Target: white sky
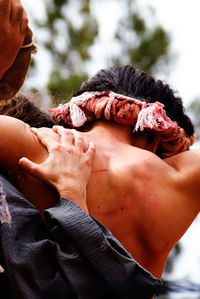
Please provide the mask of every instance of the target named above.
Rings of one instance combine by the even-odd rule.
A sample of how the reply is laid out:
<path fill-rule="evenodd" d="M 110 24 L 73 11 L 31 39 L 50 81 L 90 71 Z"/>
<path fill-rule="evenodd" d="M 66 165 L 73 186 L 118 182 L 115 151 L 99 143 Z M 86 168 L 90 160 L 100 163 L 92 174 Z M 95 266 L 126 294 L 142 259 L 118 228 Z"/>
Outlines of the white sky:
<path fill-rule="evenodd" d="M 199 68 L 200 70 L 200 38 L 199 34 L 200 24 L 200 1 L 198 0 L 138 0 L 144 5 L 151 4 L 155 9 L 158 21 L 170 32 L 172 39 L 172 50 L 177 56 L 174 67 L 171 72 L 168 82 L 176 89 L 178 90 L 186 103 L 187 103 L 195 97 L 200 95 Z"/>
<path fill-rule="evenodd" d="M 142 7 L 149 5 L 155 8 L 156 16 L 157 20 L 170 32 L 172 41 L 171 48 L 172 54 L 176 55 L 170 74 L 167 78 L 163 77 L 174 89 L 178 91 L 183 98 L 186 105 L 193 99 L 198 96 L 200 96 L 199 83 L 199 76 L 198 71 L 200 68 L 200 40 L 199 36 L 200 20 L 199 14 L 200 10 L 200 0 L 195 0 L 138 0 L 137 3 Z M 116 15 L 120 12 L 113 5 L 114 0 L 102 1 L 97 5 L 101 7 L 101 20 L 104 16 L 103 24 L 104 36 L 104 41 L 109 40 L 109 33 L 112 29 L 113 25 L 116 21 Z M 43 17 L 43 9 L 42 0 L 36 0 L 32 1 L 28 0 L 22 0 L 27 10 L 30 19 L 33 14 L 39 17 Z M 94 73 L 98 70 L 103 67 L 101 58 L 104 54 L 105 49 L 102 46 L 101 49 L 95 49 L 98 58 L 93 66 L 90 66 L 90 72 Z M 38 54 L 41 58 L 41 66 L 40 71 L 41 77 L 38 84 L 41 85 L 41 79 L 45 80 L 44 54 L 42 50 Z M 106 10 L 110 14 L 106 15 Z M 45 64 L 46 68 L 48 68 L 48 64 Z M 112 13 L 112 17 L 110 17 L 111 11 Z"/>
<path fill-rule="evenodd" d="M 172 41 L 171 50 L 173 54 L 176 54 L 176 58 L 168 78 L 164 78 L 174 89 L 179 91 L 180 94 L 183 98 L 186 105 L 193 99 L 198 96 L 200 96 L 199 70 L 200 70 L 200 39 L 199 33 L 200 27 L 200 0 L 138 0 L 137 2 L 143 7 L 146 5 L 150 5 L 155 8 L 156 18 L 161 25 L 170 32 Z M 190 229 L 185 235 L 182 242 L 184 249 L 183 253 L 178 260 L 176 269 L 173 273 L 172 278 L 180 279 L 183 278 L 188 278 L 193 281 L 200 283 L 200 230 L 199 217 L 194 223 Z M 110 28 L 116 20 L 115 15 L 119 12 L 111 7 L 113 0 L 106 0 L 102 6 L 103 12 L 100 17 L 105 16 L 103 31 L 105 32 L 104 38 L 108 40 Z M 43 11 L 42 0 L 36 0 L 32 1 L 28 0 L 22 0 L 27 10 L 29 17 L 33 14 L 39 17 L 43 15 Z M 41 65 L 38 76 L 38 84 L 44 80 L 48 65 L 45 61 L 44 53 L 41 50 L 38 55 Z M 104 49 L 96 49 L 99 59 L 97 59 L 96 64 L 91 67 L 91 72 L 94 73 L 104 66 L 102 65 L 100 56 L 104 53 Z M 111 9 L 113 13 L 106 16 L 106 12 Z M 36 31 L 34 35 L 38 35 Z"/>

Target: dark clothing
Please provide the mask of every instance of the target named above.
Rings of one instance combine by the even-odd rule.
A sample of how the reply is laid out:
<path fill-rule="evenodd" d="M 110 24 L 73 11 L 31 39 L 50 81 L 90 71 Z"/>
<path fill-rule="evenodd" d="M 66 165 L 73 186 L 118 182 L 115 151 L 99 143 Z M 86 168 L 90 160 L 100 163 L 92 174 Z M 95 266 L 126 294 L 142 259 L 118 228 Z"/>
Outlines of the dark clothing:
<path fill-rule="evenodd" d="M 28 202 L 23 197 L 20 192 L 13 187 L 6 179 L 2 177 L 2 183 L 7 196 L 7 200 L 12 218 L 11 224 L 1 224 L 0 231 L 0 263 L 6 271 L 0 275 L 0 289 L 2 294 L 4 290 L 7 295 L 2 298 L 17 299 L 56 299 L 79 298 L 134 298 L 145 299 L 149 298 L 156 292 L 160 285 L 160 280 L 156 279 L 136 262 L 104 226 L 99 223 L 71 201 L 67 199 L 61 198 L 56 206 L 44 212 L 45 224 L 38 211 Z"/>

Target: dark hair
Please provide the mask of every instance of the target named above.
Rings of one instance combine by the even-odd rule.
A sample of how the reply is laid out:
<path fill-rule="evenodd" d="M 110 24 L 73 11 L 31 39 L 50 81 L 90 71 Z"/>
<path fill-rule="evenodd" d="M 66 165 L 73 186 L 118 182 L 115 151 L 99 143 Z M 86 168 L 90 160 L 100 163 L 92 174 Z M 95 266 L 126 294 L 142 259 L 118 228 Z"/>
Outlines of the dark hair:
<path fill-rule="evenodd" d="M 52 121 L 50 116 L 46 113 L 40 110 L 29 98 L 22 94 L 19 94 L 16 98 L 12 99 L 10 103 L 5 105 L 0 106 L 0 114 L 10 116 L 21 120 L 33 127 L 39 128 L 40 127 L 49 127 L 51 128 L 54 124 L 54 122 Z"/>
<path fill-rule="evenodd" d="M 175 96 L 175 92 L 166 84 L 164 84 L 161 80 L 157 80 L 145 73 L 141 71 L 136 69 L 130 65 L 123 66 L 118 66 L 112 67 L 106 70 L 101 70 L 89 80 L 83 83 L 79 91 L 74 95 L 76 96 L 86 91 L 106 91 L 110 90 L 117 93 L 127 96 L 131 97 L 151 103 L 158 101 L 164 104 L 167 115 L 173 120 L 177 122 L 179 126 L 183 128 L 188 136 L 192 136 L 194 132 L 194 127 L 189 117 L 185 114 L 185 110 L 183 106 L 182 99 L 179 97 Z"/>

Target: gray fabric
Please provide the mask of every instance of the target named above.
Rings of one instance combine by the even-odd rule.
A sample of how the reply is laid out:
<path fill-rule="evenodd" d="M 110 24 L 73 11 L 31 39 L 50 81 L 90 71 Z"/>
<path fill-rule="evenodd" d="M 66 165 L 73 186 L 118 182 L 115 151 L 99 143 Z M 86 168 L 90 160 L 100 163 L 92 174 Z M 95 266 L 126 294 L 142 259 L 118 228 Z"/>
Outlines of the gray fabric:
<path fill-rule="evenodd" d="M 3 188 L 1 181 L 0 179 L 0 222 L 2 223 L 6 222 L 9 223 L 11 222 L 11 218 L 8 207 L 6 200 L 6 195 Z"/>
<path fill-rule="evenodd" d="M 4 298 L 15 299 L 49 299 L 84 298 L 107 298 L 108 295 L 112 298 L 135 298 L 144 299 L 150 298 L 158 289 L 160 285 L 160 280 L 156 279 L 147 271 L 140 266 L 126 251 L 122 246 L 103 225 L 99 223 L 71 201 L 61 197 L 56 207 L 46 210 L 44 214 L 45 218 L 45 225 L 37 210 L 31 204 L 25 200 L 18 190 L 4 178 L 2 178 L 3 187 L 7 195 L 7 200 L 12 218 L 12 224 L 2 223 L 0 229 L 0 263 L 5 268 L 6 272 L 0 275 L 0 285 L 1 291 L 6 290 L 8 296 Z"/>

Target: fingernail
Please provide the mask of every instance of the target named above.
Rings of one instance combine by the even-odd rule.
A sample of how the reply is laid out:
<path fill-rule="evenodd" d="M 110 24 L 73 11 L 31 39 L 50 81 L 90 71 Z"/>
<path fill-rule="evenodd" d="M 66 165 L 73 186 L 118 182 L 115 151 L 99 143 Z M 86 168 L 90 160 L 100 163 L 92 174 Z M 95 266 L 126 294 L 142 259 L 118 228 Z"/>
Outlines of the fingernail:
<path fill-rule="evenodd" d="M 36 132 L 38 129 L 34 127 L 29 128 L 32 130 L 30 131 Z"/>

